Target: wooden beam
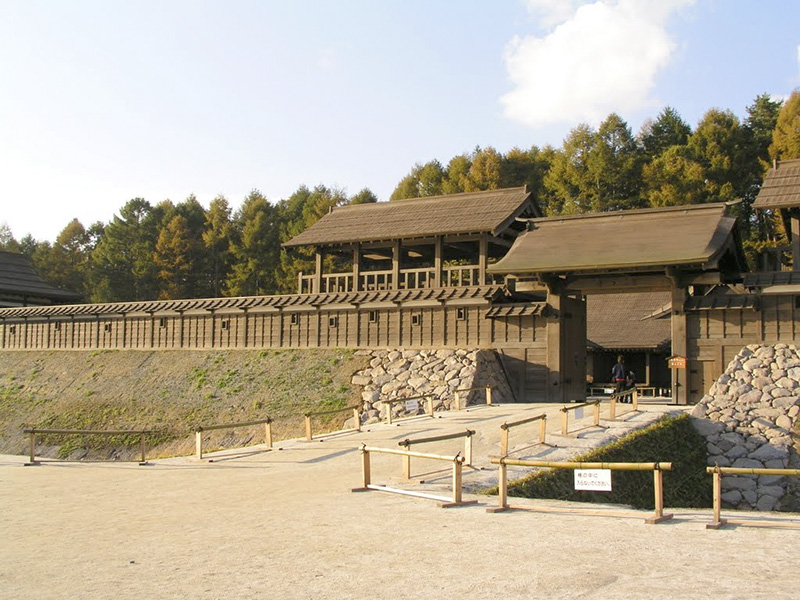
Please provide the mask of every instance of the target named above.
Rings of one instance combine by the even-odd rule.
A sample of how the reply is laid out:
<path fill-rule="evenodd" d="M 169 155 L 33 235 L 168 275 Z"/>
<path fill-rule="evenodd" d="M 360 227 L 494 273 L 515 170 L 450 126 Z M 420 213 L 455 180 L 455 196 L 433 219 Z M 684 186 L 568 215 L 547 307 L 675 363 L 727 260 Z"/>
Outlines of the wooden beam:
<path fill-rule="evenodd" d="M 480 236 L 479 245 L 478 268 L 479 276 L 478 285 L 486 285 L 486 271 L 488 255 L 488 244 L 486 234 Z"/>
<path fill-rule="evenodd" d="M 564 402 L 561 383 L 562 375 L 562 335 L 563 331 L 562 322 L 563 318 L 562 311 L 562 293 L 558 285 L 548 288 L 547 303 L 554 313 L 548 319 L 546 324 L 547 362 L 546 367 L 548 368 L 546 398 L 548 402 Z M 527 401 L 523 397 L 521 401 Z M 524 396 L 524 385 L 522 391 Z"/>
<path fill-rule="evenodd" d="M 361 291 L 360 280 L 361 245 L 357 243 L 353 247 L 352 253 L 353 275 L 353 279 L 351 291 Z"/>
<path fill-rule="evenodd" d="M 686 296 L 686 289 L 676 285 L 672 291 L 671 339 L 673 356 L 688 357 L 687 323 L 687 319 L 684 307 Z M 688 364 L 686 369 L 671 369 L 672 392 L 675 403 L 684 405 L 688 403 L 688 370 Z"/>
<path fill-rule="evenodd" d="M 321 247 L 315 247 L 315 271 L 313 283 L 313 293 L 321 293 L 322 289 L 322 281 L 323 259 L 323 251 Z"/>
<path fill-rule="evenodd" d="M 800 213 L 794 208 L 790 213 L 791 240 L 792 254 L 792 267 L 794 271 L 800 271 Z"/>
<path fill-rule="evenodd" d="M 442 269 L 443 265 L 443 244 L 441 236 L 436 236 L 434 244 L 434 286 L 438 288 L 443 287 L 443 283 L 442 279 L 443 273 Z"/>
<path fill-rule="evenodd" d="M 400 250 L 401 252 L 400 240 L 395 240 L 392 247 L 392 284 L 390 288 L 394 290 L 400 289 L 399 285 L 400 273 Z"/>
<path fill-rule="evenodd" d="M 568 276 L 565 287 L 566 291 L 579 291 L 585 294 L 615 293 L 641 291 L 669 291 L 673 288 L 671 281 L 666 277 L 662 275 L 643 274 L 638 276 L 626 275 L 612 276 Z"/>

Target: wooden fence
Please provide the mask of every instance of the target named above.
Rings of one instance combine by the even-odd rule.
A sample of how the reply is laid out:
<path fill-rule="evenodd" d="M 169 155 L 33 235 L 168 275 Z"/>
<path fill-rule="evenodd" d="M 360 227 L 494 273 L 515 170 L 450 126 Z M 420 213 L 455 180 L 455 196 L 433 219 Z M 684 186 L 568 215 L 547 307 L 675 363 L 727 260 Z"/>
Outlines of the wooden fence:
<path fill-rule="evenodd" d="M 600 400 L 594 400 L 592 401 L 586 402 L 574 405 L 566 406 L 560 409 L 562 413 L 562 435 L 567 435 L 569 430 L 569 412 L 580 410 L 585 407 L 592 406 L 594 407 L 594 416 L 593 425 L 598 426 L 599 424 L 600 404 Z M 580 420 L 579 416 L 576 420 Z"/>
<path fill-rule="evenodd" d="M 637 388 L 634 388 L 610 395 L 609 417 L 612 421 L 616 419 L 616 402 L 626 403 L 625 398 L 628 398 L 627 403 L 631 403 L 632 407 L 630 412 L 638 412 L 638 402 L 639 394 Z"/>
<path fill-rule="evenodd" d="M 463 432 L 459 432 L 423 438 L 401 440 L 398 444 L 409 451 L 411 446 L 416 444 L 431 443 L 453 439 L 464 438 L 465 442 L 464 455 L 464 465 L 472 467 L 472 437 L 477 432 L 468 429 Z M 411 455 L 406 455 L 403 460 L 403 475 L 406 480 L 411 479 Z"/>
<path fill-rule="evenodd" d="M 492 389 L 489 385 L 484 387 L 477 387 L 458 389 L 454 390 L 454 403 L 456 412 L 461 410 L 460 393 L 465 393 L 473 391 L 481 390 L 485 390 L 486 405 L 491 406 L 493 405 L 492 398 Z M 466 400 L 465 402 L 465 409 L 466 407 Z"/>
<path fill-rule="evenodd" d="M 501 425 L 500 453 L 501 457 L 507 457 L 509 444 L 509 429 L 527 424 L 532 422 L 539 421 L 539 443 L 543 444 L 546 443 L 546 431 L 547 417 L 545 413 L 516 421 L 510 423 L 506 422 Z"/>
<path fill-rule="evenodd" d="M 313 416 L 323 416 L 348 411 L 352 411 L 355 426 L 352 430 L 357 431 L 361 431 L 360 426 L 360 419 L 359 406 L 348 406 L 343 408 L 324 411 L 308 412 L 304 413 L 306 438 L 307 441 L 313 441 L 312 423 L 311 418 Z"/>
<path fill-rule="evenodd" d="M 487 512 L 500 512 L 514 509 L 547 512 L 568 512 L 600 516 L 617 516 L 628 517 L 641 515 L 631 511 L 623 512 L 594 510 L 575 508 L 568 508 L 517 506 L 512 507 L 508 503 L 508 492 L 507 465 L 543 468 L 568 469 L 607 469 L 613 471 L 654 471 L 654 486 L 655 508 L 653 515 L 645 519 L 645 523 L 652 524 L 659 523 L 672 518 L 673 514 L 663 514 L 663 484 L 662 471 L 672 469 L 672 463 L 615 463 L 593 462 L 557 462 L 517 460 L 503 457 L 495 459 L 491 459 L 491 463 L 499 465 L 499 474 L 498 493 L 499 507 L 487 509 Z"/>
<path fill-rule="evenodd" d="M 29 449 L 30 459 L 29 463 L 24 463 L 28 466 L 41 464 L 35 457 L 36 438 L 37 434 L 80 435 L 136 435 L 140 436 L 140 445 L 141 459 L 139 463 L 141 466 L 147 464 L 146 457 L 146 445 L 145 438 L 151 432 L 148 430 L 87 430 L 65 429 L 43 429 L 30 428 L 23 429 L 23 433 L 29 435 Z"/>
<path fill-rule="evenodd" d="M 721 518 L 722 475 L 749 475 L 800 476 L 800 469 L 741 468 L 713 466 L 707 467 L 706 471 L 713 474 L 713 522 L 706 525 L 706 529 L 718 529 L 726 524 L 735 524 L 752 526 L 796 528 L 800 529 L 800 521 L 759 521 L 751 519 L 743 519 Z"/>
<path fill-rule="evenodd" d="M 422 395 L 403 398 L 389 399 L 382 399 L 379 401 L 387 405 L 385 422 L 390 425 L 393 423 L 392 410 L 392 405 L 398 403 L 426 399 L 427 410 L 426 414 L 432 418 L 435 416 L 433 404 L 434 394 L 424 394 Z M 408 417 L 403 418 L 411 418 L 418 415 L 412 415 Z"/>
<path fill-rule="evenodd" d="M 264 419 L 234 423 L 205 426 L 198 426 L 195 430 L 195 438 L 196 458 L 200 461 L 203 457 L 203 432 L 215 430 L 239 428 L 263 424 L 265 427 L 265 443 L 267 449 L 272 449 L 272 433 L 271 428 L 272 418 L 268 417 Z"/>
<path fill-rule="evenodd" d="M 354 493 L 372 490 L 393 493 L 415 497 L 430 499 L 439 501 L 439 507 L 446 508 L 471 504 L 476 504 L 477 500 L 469 501 L 464 501 L 462 497 L 462 466 L 465 459 L 459 454 L 452 456 L 445 456 L 384 448 L 368 447 L 364 444 L 360 448 L 362 459 L 363 487 L 351 489 Z M 440 461 L 452 462 L 452 498 L 445 497 L 416 491 L 391 488 L 386 486 L 372 484 L 370 456 L 373 453 L 388 454 Z"/>

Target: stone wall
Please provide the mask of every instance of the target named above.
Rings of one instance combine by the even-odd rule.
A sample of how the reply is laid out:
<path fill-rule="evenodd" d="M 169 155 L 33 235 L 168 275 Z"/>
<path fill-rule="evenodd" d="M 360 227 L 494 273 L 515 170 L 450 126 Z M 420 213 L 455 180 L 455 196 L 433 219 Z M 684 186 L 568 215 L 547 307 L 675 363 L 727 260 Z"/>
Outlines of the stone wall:
<path fill-rule="evenodd" d="M 362 422 L 366 424 L 384 419 L 386 407 L 380 402 L 380 398 L 395 399 L 430 394 L 434 394 L 434 410 L 449 410 L 454 406 L 454 390 L 489 386 L 493 388 L 493 402 L 513 402 L 514 398 L 495 352 L 490 350 L 441 349 L 413 350 L 361 350 L 357 354 L 372 356 L 369 367 L 357 372 L 352 378 L 352 384 L 363 386 L 362 395 L 363 401 Z M 466 405 L 485 402 L 485 393 L 482 389 L 471 392 L 459 394 L 462 407 Z M 393 407 L 393 416 L 409 416 L 424 412 L 425 403 L 421 402 L 417 410 L 409 411 L 404 403 L 396 403 Z"/>
<path fill-rule="evenodd" d="M 707 438 L 708 465 L 750 468 L 794 468 L 797 461 L 797 435 L 792 431 L 800 409 L 800 351 L 793 345 L 777 344 L 773 346 L 751 345 L 743 348 L 730 363 L 725 371 L 693 410 L 695 427 Z M 729 507 L 747 510 L 796 510 L 796 482 L 780 476 L 724 476 L 722 480 L 722 502 Z"/>

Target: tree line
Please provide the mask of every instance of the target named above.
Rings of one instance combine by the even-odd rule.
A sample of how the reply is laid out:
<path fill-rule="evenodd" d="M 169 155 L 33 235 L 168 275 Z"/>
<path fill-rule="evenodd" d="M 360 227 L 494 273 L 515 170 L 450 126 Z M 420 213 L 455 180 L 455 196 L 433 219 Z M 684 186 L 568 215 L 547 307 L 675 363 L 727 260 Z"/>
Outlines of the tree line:
<path fill-rule="evenodd" d="M 800 90 L 795 90 L 784 103 L 764 94 L 757 96 L 742 120 L 729 110 L 709 109 L 693 130 L 670 106 L 643 124 L 636 136 L 620 116 L 612 113 L 595 129 L 583 123 L 571 130 L 560 148 L 534 146 L 501 153 L 490 146 L 454 156 L 445 165 L 437 160 L 416 164 L 395 188 L 389 200 L 494 189 L 526 185 L 547 216 L 735 200 L 747 255 L 752 261 L 760 250 L 787 242 L 781 220 L 751 210 L 764 174 L 773 159 L 800 158 Z M 333 207 L 379 200 L 367 187 L 351 197 L 341 190 L 321 185 L 311 189 L 303 185 L 288 198 L 272 203 L 257 190 L 252 191 L 235 212 L 224 195 L 214 199 L 206 210 L 193 195 L 176 204 L 168 200 L 153 205 L 141 197 L 128 201 L 108 223 L 94 223 L 87 228 L 76 218 L 66 225 L 54 242 L 35 240 L 30 234 L 17 241 L 6 226 L 0 226 L 0 248 L 28 254 L 37 272 L 53 285 L 79 293 L 86 301 L 97 302 L 295 293 L 297 272 L 313 270 L 313 257 L 305 250 L 282 251 L 280 244 L 309 227 Z"/>

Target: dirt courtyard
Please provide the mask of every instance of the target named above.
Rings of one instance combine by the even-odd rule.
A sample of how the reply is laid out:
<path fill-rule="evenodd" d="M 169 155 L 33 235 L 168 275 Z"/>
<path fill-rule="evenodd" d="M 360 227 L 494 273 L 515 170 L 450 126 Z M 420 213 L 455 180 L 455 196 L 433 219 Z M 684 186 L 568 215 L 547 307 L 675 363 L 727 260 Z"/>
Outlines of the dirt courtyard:
<path fill-rule="evenodd" d="M 469 425 L 479 431 L 476 455 L 495 453 L 500 424 L 513 410 L 492 408 L 471 422 L 470 413 L 407 422 L 397 427 L 376 425 L 368 432 L 334 435 L 312 443 L 298 440 L 278 444 L 284 449 L 266 452 L 258 447 L 218 454 L 213 464 L 189 458 L 155 459 L 150 465 L 95 463 L 46 463 L 37 467 L 24 467 L 25 457 L 0 455 L 0 599 L 151 599 L 174 598 L 216 599 L 349 598 L 586 598 L 590 599 L 685 598 L 797 599 L 798 530 L 773 528 L 728 527 L 718 531 L 705 530 L 711 511 L 668 509 L 676 518 L 660 525 L 646 525 L 641 518 L 596 517 L 523 511 L 489 514 L 485 509 L 496 505 L 496 497 L 470 496 L 480 504 L 442 510 L 433 501 L 378 492 L 350 493 L 362 481 L 358 443 L 397 448 L 397 441 L 412 435 L 428 435 Z M 374 483 L 390 483 L 400 473 L 399 457 L 381 457 L 374 466 Z M 488 467 L 475 475 L 492 477 Z M 535 504 L 514 498 L 513 504 Z"/>

